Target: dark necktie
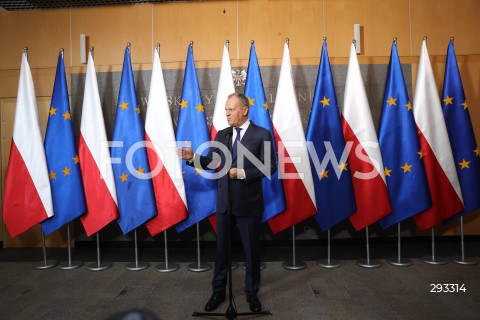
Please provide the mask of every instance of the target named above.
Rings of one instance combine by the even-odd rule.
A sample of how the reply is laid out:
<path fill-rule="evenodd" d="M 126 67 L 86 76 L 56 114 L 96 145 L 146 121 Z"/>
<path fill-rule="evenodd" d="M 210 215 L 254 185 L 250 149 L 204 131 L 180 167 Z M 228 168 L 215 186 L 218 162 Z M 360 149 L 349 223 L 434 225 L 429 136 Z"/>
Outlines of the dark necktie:
<path fill-rule="evenodd" d="M 232 148 L 232 159 L 235 159 L 237 155 L 237 142 L 240 141 L 240 131 L 243 129 L 239 128 L 235 128 L 236 132 L 236 137 L 233 143 Z"/>

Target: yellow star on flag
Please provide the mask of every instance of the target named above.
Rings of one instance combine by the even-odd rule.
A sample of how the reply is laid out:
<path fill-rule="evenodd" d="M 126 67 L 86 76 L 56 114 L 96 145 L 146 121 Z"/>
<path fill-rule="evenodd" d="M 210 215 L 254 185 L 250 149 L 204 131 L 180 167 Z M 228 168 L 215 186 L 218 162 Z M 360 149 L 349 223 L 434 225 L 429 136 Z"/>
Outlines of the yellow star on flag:
<path fill-rule="evenodd" d="M 476 155 L 476 157 L 479 157 L 480 155 L 480 148 L 479 150 L 478 145 L 474 151 Z"/>
<path fill-rule="evenodd" d="M 263 103 L 263 106 L 265 109 L 266 110 L 270 109 L 269 108 L 268 102 L 267 101 L 264 105 Z"/>
<path fill-rule="evenodd" d="M 74 160 L 74 164 L 78 164 L 79 162 L 79 158 L 77 154 L 74 158 L 71 159 Z"/>
<path fill-rule="evenodd" d="M 196 107 L 196 108 L 198 112 L 204 112 L 204 106 L 200 104 Z"/>
<path fill-rule="evenodd" d="M 420 151 L 416 153 L 419 155 L 420 159 L 424 158 L 423 157 L 423 153 L 420 149 Z"/>
<path fill-rule="evenodd" d="M 248 97 L 249 105 L 252 106 L 254 105 L 254 100 L 256 100 Z"/>
<path fill-rule="evenodd" d="M 129 180 L 127 178 L 128 176 L 129 175 L 122 172 L 122 175 L 120 177 L 122 183 Z"/>
<path fill-rule="evenodd" d="M 461 104 L 463 107 L 465 111 L 468 107 L 466 99 L 465 102 Z"/>
<path fill-rule="evenodd" d="M 57 109 L 52 106 L 51 107 L 49 111 L 49 116 L 51 116 L 56 115 L 56 111 Z"/>
<path fill-rule="evenodd" d="M 384 172 L 385 176 L 390 176 L 388 177 L 392 176 L 390 174 L 392 170 L 387 168 L 386 166 L 384 169 Z"/>
<path fill-rule="evenodd" d="M 406 107 L 408 111 L 412 110 L 412 105 L 410 101 L 404 106 Z"/>
<path fill-rule="evenodd" d="M 391 97 L 390 98 L 390 99 L 386 101 L 389 105 L 390 106 L 396 106 L 396 100 L 398 99 Z"/>
<path fill-rule="evenodd" d="M 202 170 L 198 168 L 194 168 L 195 170 L 195 174 L 197 175 L 201 173 L 202 171 Z"/>
<path fill-rule="evenodd" d="M 445 105 L 453 104 L 453 97 L 449 97 L 447 94 L 447 97 L 443 100 L 441 100 L 445 102 Z"/>
<path fill-rule="evenodd" d="M 137 108 L 134 109 L 136 110 L 138 115 L 140 114 L 140 108 L 138 105 Z"/>
<path fill-rule="evenodd" d="M 319 101 L 322 103 L 322 107 L 330 106 L 329 101 L 332 99 L 328 99 L 324 96 L 323 100 Z"/>
<path fill-rule="evenodd" d="M 138 170 L 137 168 L 137 172 L 140 176 L 141 175 L 144 173 L 144 168 L 142 168 L 139 166 Z"/>
<path fill-rule="evenodd" d="M 409 165 L 409 164 L 405 162 L 404 166 L 401 166 L 401 167 L 404 171 L 404 173 L 409 172 L 411 172 L 411 167 L 414 165 Z"/>
<path fill-rule="evenodd" d="M 182 100 L 181 104 L 180 102 L 181 109 L 187 108 L 188 101 Z"/>
<path fill-rule="evenodd" d="M 321 170 L 323 171 L 319 174 L 321 175 L 320 179 L 327 178 L 328 178 L 328 175 L 329 171 L 325 170 Z"/>
<path fill-rule="evenodd" d="M 338 169 L 339 168 L 343 171 L 348 171 L 347 166 L 347 164 L 342 162 L 338 165 Z"/>
<path fill-rule="evenodd" d="M 71 115 L 67 110 L 65 114 L 62 114 L 62 115 L 64 118 L 64 120 L 71 120 Z"/>
<path fill-rule="evenodd" d="M 65 166 L 65 167 L 62 171 L 64 175 L 65 176 L 70 175 L 70 168 L 69 168 Z"/>
<path fill-rule="evenodd" d="M 470 161 L 466 161 L 464 158 L 463 161 L 459 163 L 458 163 L 461 167 L 462 171 L 465 168 L 469 168 Z"/>
<path fill-rule="evenodd" d="M 122 102 L 120 105 L 121 110 L 124 111 L 126 109 L 128 109 L 128 103 L 123 101 Z"/>
<path fill-rule="evenodd" d="M 50 171 L 49 176 L 50 180 L 55 179 L 56 179 L 56 173 L 52 171 Z"/>

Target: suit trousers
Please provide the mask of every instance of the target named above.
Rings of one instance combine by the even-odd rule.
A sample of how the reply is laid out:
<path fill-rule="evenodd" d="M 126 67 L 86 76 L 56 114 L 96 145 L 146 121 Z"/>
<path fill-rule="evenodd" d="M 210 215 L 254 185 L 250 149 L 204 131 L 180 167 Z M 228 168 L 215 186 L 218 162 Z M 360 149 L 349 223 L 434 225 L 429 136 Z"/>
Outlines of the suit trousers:
<path fill-rule="evenodd" d="M 231 238 L 233 238 L 235 227 L 238 226 L 244 251 L 246 272 L 245 277 L 245 290 L 246 294 L 250 294 L 257 293 L 260 285 L 260 237 L 259 239 L 260 229 L 261 215 L 250 217 L 240 217 L 231 215 Z M 214 272 L 214 276 L 212 282 L 213 292 L 219 293 L 224 292 L 226 287 L 229 268 L 228 259 L 228 246 L 230 245 L 228 239 L 228 216 L 226 212 L 222 214 L 217 214 L 216 222 L 217 226 L 217 238 L 216 259 Z"/>

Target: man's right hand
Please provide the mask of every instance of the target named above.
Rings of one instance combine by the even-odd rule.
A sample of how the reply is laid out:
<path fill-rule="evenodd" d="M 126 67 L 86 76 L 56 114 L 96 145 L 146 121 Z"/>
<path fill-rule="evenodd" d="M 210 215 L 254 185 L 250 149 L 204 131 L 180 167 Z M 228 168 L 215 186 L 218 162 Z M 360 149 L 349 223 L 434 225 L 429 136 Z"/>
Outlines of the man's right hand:
<path fill-rule="evenodd" d="M 192 159 L 194 154 L 192 149 L 191 147 L 188 147 L 184 148 L 177 148 L 177 153 L 182 159 L 186 160 L 190 160 Z"/>

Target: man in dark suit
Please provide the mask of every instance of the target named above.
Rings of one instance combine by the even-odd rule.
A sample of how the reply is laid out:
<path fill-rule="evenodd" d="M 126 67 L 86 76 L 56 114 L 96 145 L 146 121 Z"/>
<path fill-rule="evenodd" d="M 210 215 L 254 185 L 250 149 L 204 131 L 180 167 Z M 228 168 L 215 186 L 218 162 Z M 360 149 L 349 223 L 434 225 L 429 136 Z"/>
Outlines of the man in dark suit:
<path fill-rule="evenodd" d="M 217 246 L 214 276 L 212 281 L 213 293 L 205 307 L 205 311 L 212 311 L 218 308 L 219 304 L 225 300 L 225 292 L 229 268 L 228 259 L 228 248 L 230 244 L 228 240 L 228 204 L 230 208 L 231 216 L 230 227 L 238 225 L 244 250 L 246 271 L 245 280 L 245 290 L 250 309 L 254 312 L 260 312 L 262 307 L 257 295 L 260 283 L 260 242 L 259 238 L 261 217 L 264 210 L 262 187 L 262 178 L 269 176 L 276 171 L 276 164 L 270 131 L 256 125 L 248 119 L 249 101 L 243 94 L 233 93 L 228 98 L 225 106 L 227 122 L 231 126 L 218 132 L 214 144 L 205 157 L 193 152 L 191 148 L 184 148 L 179 150 L 179 154 L 191 165 L 205 169 L 214 169 L 219 167 L 219 173 L 217 199 Z"/>

